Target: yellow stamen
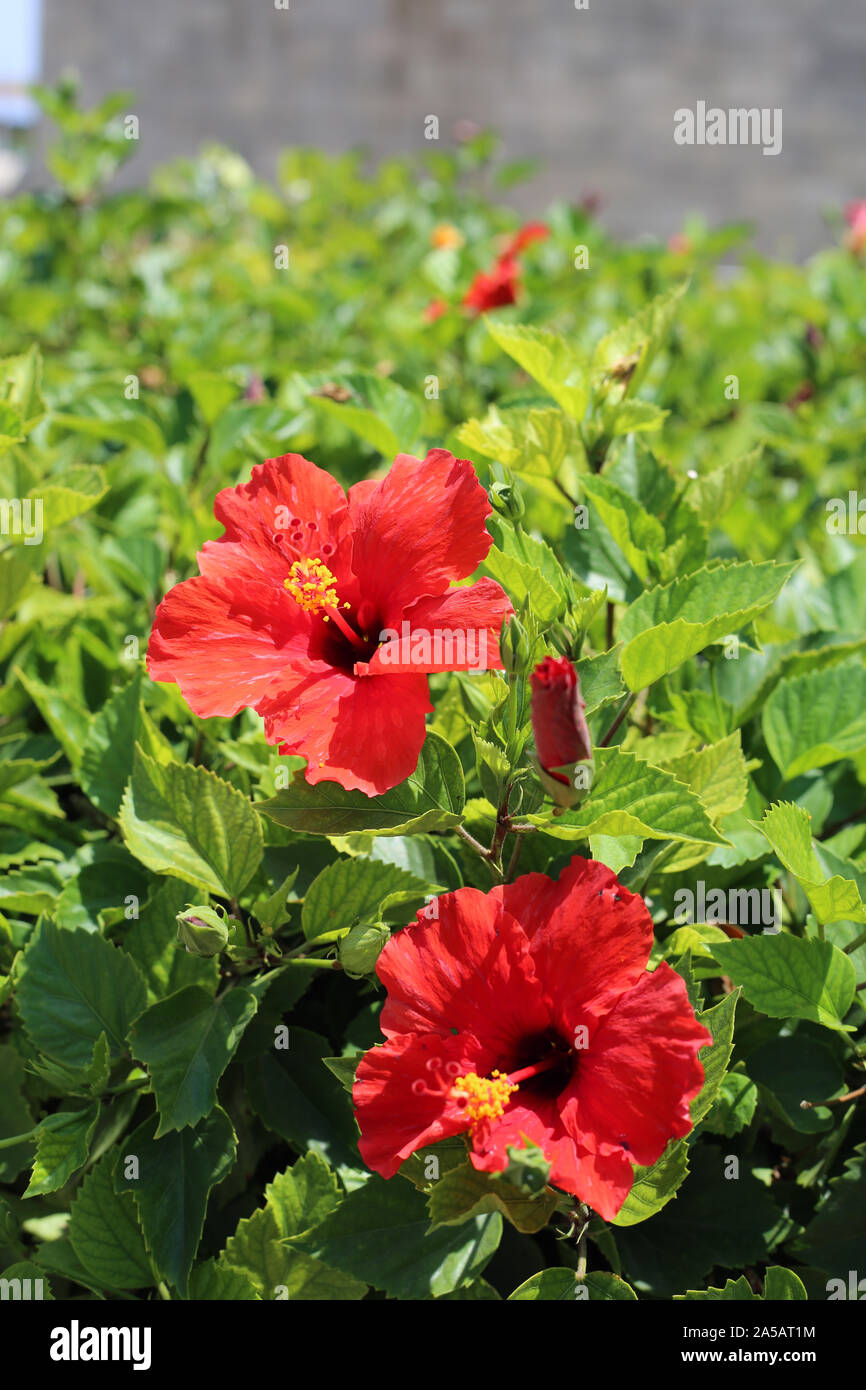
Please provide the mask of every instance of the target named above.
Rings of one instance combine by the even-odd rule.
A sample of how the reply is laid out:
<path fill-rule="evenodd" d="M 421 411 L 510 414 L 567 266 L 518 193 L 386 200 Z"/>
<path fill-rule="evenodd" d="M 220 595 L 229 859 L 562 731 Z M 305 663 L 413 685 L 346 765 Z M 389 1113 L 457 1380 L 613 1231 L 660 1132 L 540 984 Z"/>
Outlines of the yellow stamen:
<path fill-rule="evenodd" d="M 336 609 L 338 604 L 335 577 L 321 559 L 305 557 L 294 562 L 291 567 L 289 577 L 284 580 L 284 586 L 303 609 L 311 613 L 318 613 L 325 609 Z"/>
<path fill-rule="evenodd" d="M 501 1117 L 509 1103 L 512 1094 L 518 1090 L 518 1086 L 510 1083 L 506 1075 L 495 1069 L 489 1078 L 483 1078 L 472 1072 L 456 1079 L 450 1093 L 452 1098 L 465 1102 L 463 1114 L 473 1130 L 486 1121 L 494 1121 Z"/>

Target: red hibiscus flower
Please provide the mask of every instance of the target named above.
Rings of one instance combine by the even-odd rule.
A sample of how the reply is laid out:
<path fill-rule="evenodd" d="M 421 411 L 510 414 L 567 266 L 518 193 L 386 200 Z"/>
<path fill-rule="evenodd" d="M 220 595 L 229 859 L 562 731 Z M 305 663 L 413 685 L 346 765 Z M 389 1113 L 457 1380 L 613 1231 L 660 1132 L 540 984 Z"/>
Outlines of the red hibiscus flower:
<path fill-rule="evenodd" d="M 516 303 L 520 286 L 518 262 L 513 257 L 502 255 L 496 262 L 493 269 L 489 272 L 481 271 L 477 273 L 462 300 L 463 306 L 474 314 L 479 315 L 494 309 Z"/>
<path fill-rule="evenodd" d="M 559 782 L 568 784 L 568 778 L 554 770 L 592 757 L 591 741 L 584 713 L 585 705 L 580 696 L 577 672 L 565 655 L 557 659 L 547 655 L 530 676 L 531 696 L 531 716 L 537 755 L 541 767 Z"/>
<path fill-rule="evenodd" d="M 353 1096 L 361 1132 L 360 1151 L 367 1165 L 389 1179 L 416 1149 L 467 1132 L 474 1168 L 495 1173 L 508 1165 L 508 1146 L 540 1145 L 551 1165 L 550 1183 L 585 1201 L 607 1220 L 616 1215 L 633 1185 L 633 1164 L 650 1165 L 660 1157 L 670 1139 L 684 1137 L 691 1128 L 689 1103 L 704 1083 L 697 1051 L 713 1039 L 695 1018 L 682 978 L 663 962 L 650 974 L 646 969 L 654 934 L 644 900 L 623 888 L 608 867 L 575 857 L 557 882 L 535 872 L 486 894 L 467 888 L 438 898 L 436 919 L 419 921 L 393 936 L 378 959 L 377 972 L 388 993 L 380 1021 L 386 1041 L 366 1052 L 357 1070 Z"/>
<path fill-rule="evenodd" d="M 846 246 L 856 254 L 863 252 L 866 247 L 866 200 L 862 199 L 849 202 L 846 206 L 844 212 L 845 220 L 849 230 L 846 236 Z"/>
<path fill-rule="evenodd" d="M 502 253 L 503 257 L 515 257 L 534 242 L 547 239 L 550 235 L 550 229 L 546 224 L 539 222 L 532 222 L 526 224 L 515 233 L 509 240 Z"/>
<path fill-rule="evenodd" d="M 205 544 L 198 557 L 201 574 L 173 587 L 157 609 L 146 662 L 153 680 L 177 682 L 186 701 L 199 717 L 230 716 L 249 705 L 264 717 L 266 738 L 283 752 L 307 757 L 307 781 L 333 780 L 373 796 L 397 784 L 414 771 L 425 735 L 425 716 L 430 711 L 427 672 L 501 667 L 497 634 L 511 605 L 499 585 L 488 579 L 453 589 L 451 584 L 472 574 L 493 542 L 484 524 L 492 509 L 470 463 L 437 448 L 423 460 L 400 454 L 384 479 L 360 481 L 346 494 L 334 478 L 298 454 L 285 455 L 253 468 L 251 482 L 218 493 L 214 511 L 226 534 Z"/>
<path fill-rule="evenodd" d="M 433 298 L 427 305 L 423 311 L 422 316 L 425 322 L 431 323 L 436 321 L 448 312 L 448 304 L 440 298 Z"/>

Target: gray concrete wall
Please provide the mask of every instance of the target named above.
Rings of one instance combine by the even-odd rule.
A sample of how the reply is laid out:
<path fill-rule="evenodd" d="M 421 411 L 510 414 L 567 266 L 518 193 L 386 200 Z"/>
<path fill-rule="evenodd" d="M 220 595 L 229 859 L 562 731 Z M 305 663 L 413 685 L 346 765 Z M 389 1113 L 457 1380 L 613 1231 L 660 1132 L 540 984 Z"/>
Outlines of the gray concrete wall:
<path fill-rule="evenodd" d="M 123 177 L 141 182 L 151 165 L 215 139 L 235 147 L 266 175 L 273 172 L 276 153 L 289 143 L 313 143 L 335 151 L 360 143 L 379 155 L 422 148 L 424 115 L 439 115 L 443 142 L 458 118 L 499 128 L 507 157 L 539 156 L 545 171 L 514 198 L 524 210 L 539 211 L 551 197 L 574 199 L 591 188 L 604 196 L 606 222 L 622 234 L 670 234 L 689 210 L 704 211 L 711 220 L 751 218 L 766 249 L 792 254 L 821 244 L 823 208 L 866 193 L 866 0 L 588 0 L 588 10 L 575 11 L 574 0 L 290 0 L 290 10 L 276 10 L 274 0 L 45 0 L 45 68 L 49 79 L 71 65 L 79 70 L 89 100 L 120 86 L 136 91 L 142 146 Z M 673 141 L 673 112 L 702 98 L 710 105 L 783 108 L 783 150 L 776 158 L 753 147 L 678 147 Z"/>

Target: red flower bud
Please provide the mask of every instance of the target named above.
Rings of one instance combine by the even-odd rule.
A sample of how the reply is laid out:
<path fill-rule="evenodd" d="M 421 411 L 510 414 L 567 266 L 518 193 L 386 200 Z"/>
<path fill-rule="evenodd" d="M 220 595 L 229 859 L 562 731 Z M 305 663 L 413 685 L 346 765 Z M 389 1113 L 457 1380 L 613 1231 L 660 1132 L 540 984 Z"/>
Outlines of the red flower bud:
<path fill-rule="evenodd" d="M 531 716 L 538 760 L 542 768 L 559 781 L 568 784 L 568 778 L 551 770 L 591 758 L 591 741 L 584 713 L 584 703 L 580 696 L 577 672 L 566 656 L 558 658 L 546 656 L 531 675 Z"/>

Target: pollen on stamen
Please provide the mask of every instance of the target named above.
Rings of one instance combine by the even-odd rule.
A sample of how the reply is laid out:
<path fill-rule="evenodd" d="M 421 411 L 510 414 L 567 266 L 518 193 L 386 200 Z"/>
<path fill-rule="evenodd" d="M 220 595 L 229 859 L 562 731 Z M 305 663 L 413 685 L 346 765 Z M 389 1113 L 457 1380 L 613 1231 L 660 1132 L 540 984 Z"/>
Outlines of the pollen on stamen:
<path fill-rule="evenodd" d="M 494 1070 L 488 1079 L 471 1072 L 456 1079 L 449 1095 L 461 1104 L 464 1116 L 473 1131 L 484 1123 L 499 1119 L 509 1104 L 512 1094 L 518 1090 L 518 1086 L 509 1082 L 508 1077 L 499 1070 Z"/>
<path fill-rule="evenodd" d="M 305 557 L 296 561 L 292 564 L 289 576 L 284 581 L 284 586 L 304 611 L 312 613 L 318 613 L 325 609 L 337 610 L 338 600 L 336 590 L 336 578 L 320 559 Z"/>

